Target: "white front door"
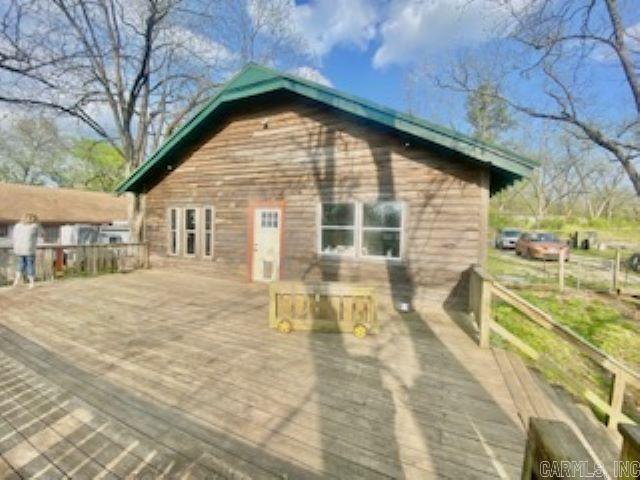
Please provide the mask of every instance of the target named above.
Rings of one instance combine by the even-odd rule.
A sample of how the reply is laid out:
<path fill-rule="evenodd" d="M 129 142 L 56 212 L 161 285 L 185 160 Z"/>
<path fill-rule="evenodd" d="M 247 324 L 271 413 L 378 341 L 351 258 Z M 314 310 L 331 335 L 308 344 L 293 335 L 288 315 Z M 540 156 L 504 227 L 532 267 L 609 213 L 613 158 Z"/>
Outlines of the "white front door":
<path fill-rule="evenodd" d="M 280 257 L 280 241 L 281 217 L 281 211 L 276 208 L 255 208 L 254 225 L 254 235 L 252 275 L 254 281 L 272 281 L 279 279 Z"/>

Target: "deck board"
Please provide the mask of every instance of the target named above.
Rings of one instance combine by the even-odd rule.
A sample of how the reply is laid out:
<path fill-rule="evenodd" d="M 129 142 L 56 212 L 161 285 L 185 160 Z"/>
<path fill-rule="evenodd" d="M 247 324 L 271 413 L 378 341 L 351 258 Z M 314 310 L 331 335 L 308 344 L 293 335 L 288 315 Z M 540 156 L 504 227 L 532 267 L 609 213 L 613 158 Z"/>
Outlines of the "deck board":
<path fill-rule="evenodd" d="M 127 274 L 68 280 L 42 285 L 33 290 L 0 290 L 0 384 L 7 384 L 0 398 L 0 412 L 13 408 L 7 418 L 42 416 L 41 422 L 30 425 L 29 435 L 53 429 L 49 449 L 37 449 L 37 471 L 75 473 L 88 477 L 102 471 L 105 478 L 121 478 L 142 472 L 199 478 L 215 472 L 223 478 L 421 478 L 519 478 L 525 439 L 512 398 L 491 352 L 479 350 L 442 309 L 402 316 L 382 310 L 382 333 L 359 340 L 347 335 L 294 332 L 284 336 L 267 329 L 267 288 L 211 278 L 196 274 L 152 270 Z M 8 450 L 0 440 L 0 468 L 21 473 L 5 455 Z M 12 423 L 1 428 L 24 439 L 21 429 Z M 77 427 L 67 432 L 57 422 Z"/>

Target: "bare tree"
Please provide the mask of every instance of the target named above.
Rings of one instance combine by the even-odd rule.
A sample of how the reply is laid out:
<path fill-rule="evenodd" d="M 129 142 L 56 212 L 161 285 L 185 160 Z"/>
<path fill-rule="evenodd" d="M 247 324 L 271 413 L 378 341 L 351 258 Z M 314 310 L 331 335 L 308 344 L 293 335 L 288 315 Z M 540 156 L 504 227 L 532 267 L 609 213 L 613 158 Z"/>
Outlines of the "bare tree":
<path fill-rule="evenodd" d="M 640 40 L 638 33 L 623 24 L 620 6 L 616 0 L 531 0 L 524 3 L 518 0 L 494 0 L 497 5 L 508 10 L 510 17 L 508 28 L 510 38 L 520 46 L 516 71 L 519 75 L 517 81 L 526 81 L 536 76 L 543 79 L 543 93 L 548 99 L 547 105 L 520 99 L 507 93 L 495 95 L 516 110 L 538 119 L 549 120 L 564 125 L 606 152 L 621 165 L 636 192 L 640 197 L 640 173 L 637 162 L 640 152 Z M 606 59 L 619 75 L 625 87 L 615 91 L 594 92 L 590 83 L 593 63 L 597 59 Z M 458 64 L 452 73 L 452 80 L 440 84 L 468 93 L 477 91 L 480 84 L 463 64 Z M 615 120 L 604 120 L 593 107 L 594 100 L 605 94 L 616 99 L 620 107 Z"/>
<path fill-rule="evenodd" d="M 185 67 L 194 60 L 184 61 L 193 48 L 184 37 L 179 20 L 181 2 L 177 0 L 154 0 L 123 2 L 116 0 L 10 0 L 8 8 L 3 13 L 0 47 L 0 69 L 4 88 L 0 92 L 0 102 L 50 109 L 76 118 L 119 151 L 126 160 L 129 171 L 135 169 L 144 159 L 153 136 L 159 138 L 195 106 L 214 85 L 210 77 L 204 77 Z M 142 228 L 140 199 L 136 198 L 132 203 L 131 218 L 134 235 L 139 236 Z M 202 64 L 201 68 L 214 66 Z"/>
<path fill-rule="evenodd" d="M 113 146 L 124 157 L 129 172 L 139 166 L 149 152 L 158 147 L 163 138 L 172 133 L 217 87 L 217 81 L 238 67 L 241 61 L 251 59 L 256 50 L 249 42 L 262 34 L 269 35 L 276 49 L 280 31 L 266 25 L 280 19 L 269 7 L 282 2 L 278 0 L 265 0 L 235 3 L 252 9 L 248 21 L 254 30 L 240 48 L 248 50 L 240 57 L 214 36 L 228 18 L 223 15 L 223 1 L 171 0 L 6 0 L 0 8 L 0 102 L 47 109 L 75 118 Z M 141 198 L 135 197 L 130 214 L 134 236 L 140 237 L 142 231 Z"/>
<path fill-rule="evenodd" d="M 292 16 L 291 0 L 248 0 L 244 1 L 232 0 L 223 0 L 222 7 L 219 11 L 224 17 L 224 21 L 219 23 L 224 44 L 229 48 L 238 52 L 242 63 L 255 62 L 262 64 L 273 64 L 277 59 L 281 64 L 294 63 L 305 56 L 300 53 L 304 50 L 303 40 L 295 28 Z"/>

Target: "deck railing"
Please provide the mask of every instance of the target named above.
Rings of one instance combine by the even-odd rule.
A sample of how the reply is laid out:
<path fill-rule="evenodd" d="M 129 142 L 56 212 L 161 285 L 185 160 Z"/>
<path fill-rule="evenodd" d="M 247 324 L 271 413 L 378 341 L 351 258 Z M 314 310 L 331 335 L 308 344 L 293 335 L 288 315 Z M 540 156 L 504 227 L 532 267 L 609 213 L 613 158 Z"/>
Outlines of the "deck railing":
<path fill-rule="evenodd" d="M 597 461 L 572 429 L 565 423 L 561 421 L 531 417 L 527 433 L 527 440 L 521 478 L 525 480 L 554 479 L 580 479 L 584 478 L 628 480 L 640 478 L 640 426 L 631 424 L 620 424 L 619 431 L 623 440 L 619 458 L 613 465 L 613 471 L 607 471 L 605 466 Z"/>
<path fill-rule="evenodd" d="M 141 268 L 147 268 L 149 263 L 147 245 L 143 243 L 118 243 L 116 244 L 75 245 L 43 245 L 37 247 L 36 256 L 36 280 L 50 280 L 60 277 L 72 275 L 94 275 L 102 273 L 123 272 Z M 10 247 L 2 247 L 0 251 L 0 285 L 5 285 L 12 282 L 15 277 L 15 258 Z"/>
<path fill-rule="evenodd" d="M 618 464 L 617 479 L 636 479 L 640 477 L 640 425 L 622 424 L 619 427 L 619 431 L 622 436 L 623 440 L 622 448 L 620 458 L 620 463 Z"/>
<path fill-rule="evenodd" d="M 568 343 L 572 348 L 604 369 L 612 378 L 608 399 L 604 399 L 587 386 L 580 385 L 580 393 L 584 399 L 607 417 L 606 422 L 610 429 L 615 430 L 620 422 L 633 423 L 633 420 L 622 412 L 625 398 L 625 392 L 630 386 L 640 390 L 640 373 L 604 352 L 565 326 L 557 322 L 552 316 L 533 305 L 519 295 L 496 282 L 481 268 L 477 266 L 471 269 L 469 301 L 469 311 L 473 314 L 478 325 L 480 346 L 484 348 L 488 346 L 491 332 L 496 334 L 534 361 L 543 360 L 539 351 L 519 337 L 495 321 L 492 316 L 492 301 L 494 297 L 506 303 L 524 315 L 529 321 L 551 333 L 556 338 Z"/>
<path fill-rule="evenodd" d="M 529 425 L 521 479 L 526 480 L 553 479 L 576 479 L 583 478 L 606 479 L 610 478 L 603 466 L 598 464 L 574 432 L 566 423 L 560 421 L 531 417 Z"/>

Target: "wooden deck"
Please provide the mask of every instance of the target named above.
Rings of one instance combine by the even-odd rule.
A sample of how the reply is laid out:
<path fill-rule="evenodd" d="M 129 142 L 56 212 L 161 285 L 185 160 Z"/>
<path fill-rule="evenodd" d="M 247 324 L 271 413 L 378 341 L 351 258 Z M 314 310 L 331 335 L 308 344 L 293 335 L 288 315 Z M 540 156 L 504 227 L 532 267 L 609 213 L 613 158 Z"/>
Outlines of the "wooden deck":
<path fill-rule="evenodd" d="M 519 478 L 524 448 L 524 432 L 514 402 L 491 350 L 481 350 L 443 311 L 401 316 L 382 311 L 382 333 L 359 341 L 350 335 L 299 332 L 284 336 L 267 328 L 267 287 L 248 285 L 160 269 L 92 278 L 72 279 L 40 285 L 33 290 L 0 290 L 0 477 L 15 478 L 206 478 Z"/>

